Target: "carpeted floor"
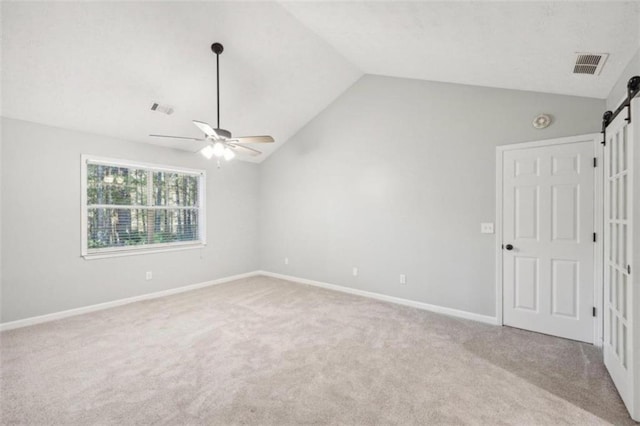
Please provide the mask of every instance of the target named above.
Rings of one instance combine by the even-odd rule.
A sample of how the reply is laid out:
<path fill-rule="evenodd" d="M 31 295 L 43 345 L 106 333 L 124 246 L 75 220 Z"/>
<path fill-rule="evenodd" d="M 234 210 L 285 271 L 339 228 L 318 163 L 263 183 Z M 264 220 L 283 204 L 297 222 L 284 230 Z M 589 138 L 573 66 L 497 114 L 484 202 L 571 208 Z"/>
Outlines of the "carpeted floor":
<path fill-rule="evenodd" d="M 0 407 L 2 424 L 169 424 L 250 424 L 273 425 L 326 424 L 518 424 L 632 424 L 604 368 L 600 351 L 593 346 L 504 327 L 497 327 L 270 278 L 258 277 L 1 333 Z"/>

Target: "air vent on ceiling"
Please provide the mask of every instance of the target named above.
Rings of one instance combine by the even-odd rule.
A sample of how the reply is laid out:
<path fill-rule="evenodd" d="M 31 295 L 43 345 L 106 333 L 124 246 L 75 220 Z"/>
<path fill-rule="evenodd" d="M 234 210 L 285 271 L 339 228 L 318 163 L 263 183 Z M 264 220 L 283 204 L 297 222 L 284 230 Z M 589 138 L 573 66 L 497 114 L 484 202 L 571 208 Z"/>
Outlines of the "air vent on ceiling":
<path fill-rule="evenodd" d="M 173 108 L 167 105 L 164 105 L 154 102 L 151 107 L 150 109 L 153 111 L 164 113 L 164 114 L 169 115 L 173 113 L 174 112 Z"/>
<path fill-rule="evenodd" d="M 573 73 L 576 74 L 580 74 L 599 75 L 609 55 L 605 53 L 577 53 Z"/>

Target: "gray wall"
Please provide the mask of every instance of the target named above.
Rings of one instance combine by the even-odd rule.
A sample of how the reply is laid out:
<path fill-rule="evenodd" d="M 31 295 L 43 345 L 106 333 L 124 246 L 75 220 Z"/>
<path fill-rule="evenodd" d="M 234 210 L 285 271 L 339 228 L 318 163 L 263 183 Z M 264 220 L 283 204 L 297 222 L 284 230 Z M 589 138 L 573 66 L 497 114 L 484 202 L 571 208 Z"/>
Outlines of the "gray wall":
<path fill-rule="evenodd" d="M 257 269 L 257 254 L 255 243 L 257 237 L 258 165 L 235 161 L 216 169 L 215 164 L 191 153 L 118 140 L 11 119 L 2 119 L 2 194 L 2 292 L 1 321 L 5 322 L 109 301 L 210 280 Z M 80 258 L 80 157 L 83 153 L 155 163 L 188 167 L 207 170 L 207 248 L 200 249 L 92 260 Z M 153 280 L 145 281 L 145 271 L 153 271 Z"/>
<path fill-rule="evenodd" d="M 356 288 L 491 316 L 495 315 L 494 235 L 480 234 L 480 222 L 495 222 L 495 147 L 504 144 L 598 132 L 605 104 L 604 100 L 439 83 L 367 75 L 362 78 L 261 165 L 260 211 L 260 267 L 264 270 Z M 554 125 L 545 130 L 535 130 L 531 124 L 533 116 L 545 111 L 555 117 Z M 398 284 L 399 273 L 407 274 L 407 285 Z M 351 277 L 352 266 L 360 267 L 359 277 Z"/>
<path fill-rule="evenodd" d="M 637 75 L 640 75 L 640 49 L 639 49 L 626 67 L 614 86 L 606 101 L 606 110 L 615 110 L 618 106 L 623 98 L 626 97 L 627 91 L 627 84 L 630 78 Z"/>
<path fill-rule="evenodd" d="M 261 269 L 367 290 L 487 315 L 494 315 L 494 236 L 479 234 L 479 223 L 494 221 L 494 195 L 495 149 L 497 145 L 598 131 L 605 101 L 591 99 L 372 76 L 365 76 L 261 165 L 238 162 L 224 164 L 222 169 L 194 154 L 9 119 L 2 119 L 1 172 L 1 322 L 9 321 L 133 296 Z M 204 249 L 85 261 L 80 256 L 80 155 L 84 153 L 181 166 L 207 169 L 207 192 L 208 246 Z M 554 114 L 556 122 L 548 129 L 539 132 L 531 127 L 531 119 L 540 111 Z M 399 273 L 407 274 L 407 285 L 398 284 Z M 350 276 L 353 265 L 361 268 L 359 277 Z M 154 279 L 147 282 L 144 277 L 147 270 L 153 271 Z"/>
<path fill-rule="evenodd" d="M 2 166 L 3 139 L 2 134 L 2 128 L 3 120 L 0 120 L 0 322 L 2 322 L 1 312 L 3 300 L 2 295 L 3 280 L 2 245 L 3 247 L 2 240 L 3 242 L 2 233 L 3 224 L 2 217 L 2 194 L 4 190 L 3 188 L 2 177 L 3 173 L 2 172 L 3 167 Z"/>

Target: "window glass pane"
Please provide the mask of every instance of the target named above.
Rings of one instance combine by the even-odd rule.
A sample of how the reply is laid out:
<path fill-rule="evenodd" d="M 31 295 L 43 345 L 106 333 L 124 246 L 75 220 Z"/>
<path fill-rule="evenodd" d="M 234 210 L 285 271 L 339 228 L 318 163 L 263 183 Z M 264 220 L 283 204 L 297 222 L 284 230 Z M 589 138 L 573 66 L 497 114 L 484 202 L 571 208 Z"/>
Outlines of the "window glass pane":
<path fill-rule="evenodd" d="M 145 170 L 132 168 L 108 166 L 95 164 L 87 164 L 87 195 L 88 205 L 104 204 L 109 205 L 147 205 L 147 173 Z"/>
<path fill-rule="evenodd" d="M 198 182 L 199 178 L 196 176 L 165 172 L 153 172 L 153 205 L 158 206 L 179 206 L 194 207 L 198 205 Z"/>
<path fill-rule="evenodd" d="M 198 222 L 198 209 L 162 209 L 160 210 L 151 210 L 154 214 L 154 223 L 152 235 L 150 236 L 153 243 L 181 242 L 184 241 L 196 241 L 199 239 Z"/>
<path fill-rule="evenodd" d="M 93 249 L 112 247 L 120 247 L 147 244 L 148 236 L 147 230 L 148 216 L 146 209 L 138 209 L 120 208 L 116 209 L 108 208 L 88 208 L 87 234 L 88 248 Z"/>
<path fill-rule="evenodd" d="M 200 194 L 204 173 L 196 175 L 175 171 L 151 170 L 142 165 L 121 166 L 104 164 L 105 159 L 100 159 L 101 164 L 92 164 L 90 159 L 86 164 L 87 179 L 85 183 L 87 199 L 86 212 L 87 227 L 84 231 L 88 245 L 83 249 L 83 253 L 95 254 L 105 249 L 145 249 L 157 244 L 198 242 L 204 238 L 200 235 L 199 212 Z"/>
<path fill-rule="evenodd" d="M 164 209 L 158 210 L 117 208 L 88 208 L 88 249 L 108 248 L 163 243 L 196 241 L 199 239 L 198 222 L 198 211 L 194 209 Z"/>

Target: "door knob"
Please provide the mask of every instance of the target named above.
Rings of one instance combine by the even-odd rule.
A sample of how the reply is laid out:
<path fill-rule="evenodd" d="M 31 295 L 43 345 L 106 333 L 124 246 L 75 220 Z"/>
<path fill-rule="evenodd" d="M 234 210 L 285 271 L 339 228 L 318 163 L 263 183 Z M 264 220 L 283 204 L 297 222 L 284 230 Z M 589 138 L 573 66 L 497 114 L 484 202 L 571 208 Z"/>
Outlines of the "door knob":
<path fill-rule="evenodd" d="M 504 248 L 507 250 L 511 251 L 514 248 L 512 244 L 506 244 Z"/>

